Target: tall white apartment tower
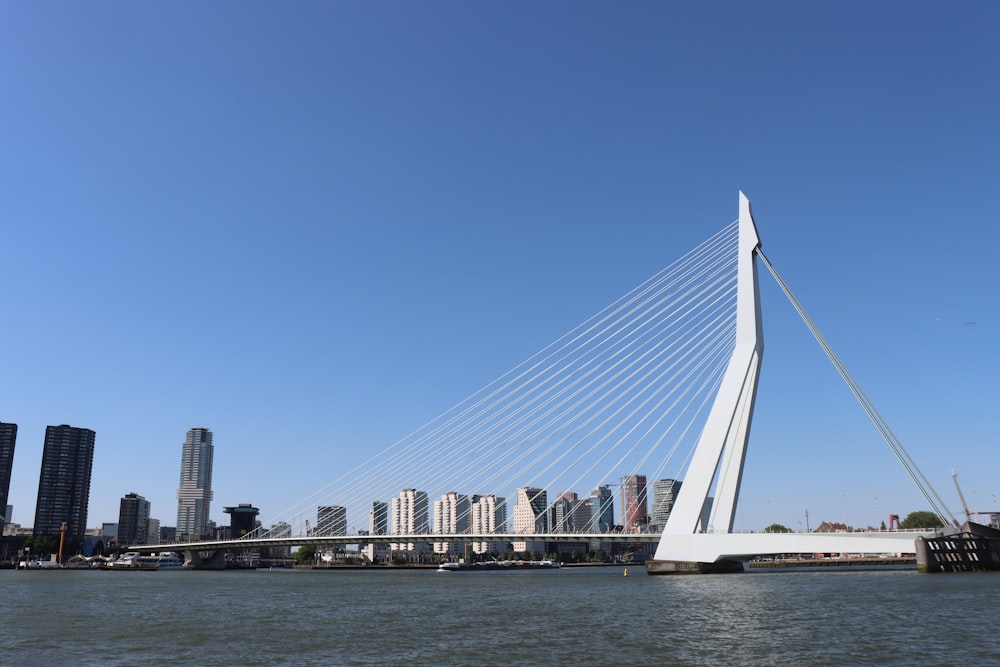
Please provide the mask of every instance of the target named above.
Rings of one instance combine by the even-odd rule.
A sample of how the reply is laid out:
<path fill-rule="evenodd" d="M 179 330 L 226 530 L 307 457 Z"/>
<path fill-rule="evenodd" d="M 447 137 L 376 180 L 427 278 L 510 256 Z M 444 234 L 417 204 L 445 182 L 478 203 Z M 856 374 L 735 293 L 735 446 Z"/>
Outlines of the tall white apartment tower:
<path fill-rule="evenodd" d="M 471 532 L 480 534 L 487 533 L 503 533 L 506 528 L 506 504 L 504 498 L 491 495 L 473 496 L 471 508 Z M 495 552 L 500 553 L 505 550 L 506 545 L 499 542 L 473 542 L 473 551 L 478 554 Z"/>
<path fill-rule="evenodd" d="M 212 470 L 214 453 L 212 432 L 206 428 L 192 428 L 187 433 L 183 447 L 180 476 L 180 485 L 177 492 L 178 503 L 177 528 L 177 539 L 199 540 L 210 537 L 208 530 L 210 504 L 213 497 L 212 486 Z"/>
<path fill-rule="evenodd" d="M 390 534 L 399 535 L 425 534 L 430 533 L 427 492 L 409 488 L 401 491 L 399 497 L 393 498 L 391 503 L 392 525 L 392 530 Z M 407 551 L 412 552 L 426 549 L 426 543 L 405 542 L 407 543 L 392 543 L 390 548 L 394 551 Z"/>
<path fill-rule="evenodd" d="M 435 534 L 461 533 L 467 532 L 469 525 L 469 514 L 470 508 L 468 496 L 451 491 L 442 495 L 441 499 L 434 502 L 434 518 Z M 434 553 L 448 554 L 461 552 L 463 543 L 457 542 L 433 542 Z"/>

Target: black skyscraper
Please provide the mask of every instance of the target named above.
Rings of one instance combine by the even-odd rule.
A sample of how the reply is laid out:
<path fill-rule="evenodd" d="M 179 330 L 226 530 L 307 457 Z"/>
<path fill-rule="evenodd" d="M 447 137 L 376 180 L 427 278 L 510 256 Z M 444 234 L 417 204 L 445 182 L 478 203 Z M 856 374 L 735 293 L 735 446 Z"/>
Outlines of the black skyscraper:
<path fill-rule="evenodd" d="M 150 502 L 136 493 L 132 492 L 123 496 L 120 502 L 120 510 L 118 526 L 118 544 L 122 546 L 149 544 L 148 528 L 150 512 Z"/>
<path fill-rule="evenodd" d="M 17 432 L 17 424 L 0 422 L 0 514 L 5 515 L 6 513 L 13 458 Z M 3 523 L 10 522 L 11 517 L 4 516 Z"/>
<path fill-rule="evenodd" d="M 38 535 L 59 535 L 62 522 L 67 524 L 66 536 L 80 538 L 85 535 L 95 438 L 95 431 L 65 425 L 47 426 L 40 474 L 33 534 Z"/>

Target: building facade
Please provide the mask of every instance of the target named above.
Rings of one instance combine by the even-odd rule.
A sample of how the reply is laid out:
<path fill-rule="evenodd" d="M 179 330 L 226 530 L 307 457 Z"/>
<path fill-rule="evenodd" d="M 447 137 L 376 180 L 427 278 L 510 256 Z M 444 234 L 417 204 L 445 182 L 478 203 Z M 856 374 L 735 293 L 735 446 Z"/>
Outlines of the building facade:
<path fill-rule="evenodd" d="M 209 520 L 210 505 L 213 498 L 212 485 L 212 473 L 214 452 L 212 432 L 206 428 L 193 428 L 188 431 L 183 445 L 179 487 L 177 493 L 178 502 L 177 525 L 177 533 L 181 539 L 194 541 L 210 537 L 208 526 Z"/>
<path fill-rule="evenodd" d="M 14 452 L 17 433 L 17 424 L 0 422 L 0 509 L 4 514 L 3 519 L 0 524 L 12 523 L 12 510 L 7 504 L 9 493 Z"/>
<path fill-rule="evenodd" d="M 611 532 L 615 525 L 613 494 L 609 486 L 604 485 L 597 487 L 591 491 L 590 495 L 586 500 L 589 511 L 586 519 L 587 525 L 581 529 L 585 532 L 602 533 Z"/>
<path fill-rule="evenodd" d="M 574 520 L 579 501 L 578 496 L 575 492 L 564 492 L 557 497 L 548 510 L 549 514 L 548 523 L 552 533 L 569 533 L 576 532 L 576 528 Z"/>
<path fill-rule="evenodd" d="M 315 535 L 320 536 L 342 536 L 347 534 L 347 512 L 346 507 L 340 506 L 319 506 L 317 509 L 317 521 Z"/>
<path fill-rule="evenodd" d="M 291 538 L 293 533 L 291 525 L 286 522 L 282 521 L 271 526 L 264 534 L 264 538 Z M 272 546 L 265 549 L 261 549 L 261 557 L 278 558 L 290 558 L 292 546 Z"/>
<path fill-rule="evenodd" d="M 391 507 L 392 517 L 392 535 L 428 534 L 430 530 L 427 492 L 409 488 L 401 491 L 399 497 L 392 499 Z M 428 550 L 426 543 L 405 542 L 407 543 L 390 543 L 390 550 L 397 551 L 414 552 Z"/>
<path fill-rule="evenodd" d="M 480 534 L 489 533 L 503 533 L 506 529 L 507 520 L 505 499 L 491 494 L 483 496 L 473 495 L 470 509 L 471 515 L 471 532 Z M 485 541 L 481 542 L 473 542 L 472 547 L 474 552 L 478 554 L 489 553 L 501 554 L 506 550 L 507 544 L 500 542 Z"/>
<path fill-rule="evenodd" d="M 224 507 L 222 511 L 230 515 L 230 535 L 232 539 L 239 539 L 252 532 L 258 527 L 257 520 L 260 510 L 249 503 L 242 503 L 237 506 Z"/>
<path fill-rule="evenodd" d="M 147 544 L 153 545 L 160 544 L 160 519 L 150 517 L 147 523 Z"/>
<path fill-rule="evenodd" d="M 470 504 L 468 496 L 451 491 L 442 495 L 441 499 L 434 502 L 434 531 L 438 534 L 463 533 L 468 531 L 470 515 Z M 464 552 L 464 542 L 433 542 L 433 549 L 435 553 L 444 554 L 456 554 Z"/>
<path fill-rule="evenodd" d="M 122 497 L 120 501 L 120 509 L 118 525 L 118 538 L 120 546 L 143 545 L 150 543 L 148 533 L 150 514 L 150 502 L 142 496 L 132 492 Z"/>
<path fill-rule="evenodd" d="M 369 535 L 388 535 L 388 505 L 385 501 L 373 501 L 372 507 L 369 513 Z M 385 543 L 369 543 L 361 549 L 370 562 L 384 562 L 388 556 L 389 550 L 389 545 Z"/>
<path fill-rule="evenodd" d="M 544 533 L 548 531 L 547 518 L 547 494 L 544 489 L 532 487 L 522 487 L 516 490 L 516 500 L 513 512 L 513 533 Z M 544 542 L 534 541 L 519 541 L 513 543 L 513 551 L 523 553 L 533 551 L 539 552 L 544 551 Z"/>
<path fill-rule="evenodd" d="M 623 480 L 621 488 L 623 508 L 623 527 L 626 532 L 644 532 L 649 522 L 647 504 L 646 475 L 626 475 Z"/>
<path fill-rule="evenodd" d="M 650 524 L 660 530 L 665 526 L 682 485 L 681 481 L 670 479 L 663 479 L 652 482 L 652 506 L 650 518 Z"/>
<path fill-rule="evenodd" d="M 86 532 L 86 526 L 94 449 L 96 434 L 92 430 L 65 425 L 47 426 L 46 430 L 36 505 L 33 535 L 60 535 L 62 523 L 66 523 L 66 536 L 82 539 Z"/>

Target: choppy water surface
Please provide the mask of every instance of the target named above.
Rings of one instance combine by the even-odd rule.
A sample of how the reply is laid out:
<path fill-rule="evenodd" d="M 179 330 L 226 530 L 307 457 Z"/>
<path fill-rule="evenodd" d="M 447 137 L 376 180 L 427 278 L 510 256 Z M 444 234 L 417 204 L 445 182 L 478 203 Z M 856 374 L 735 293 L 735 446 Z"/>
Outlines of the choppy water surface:
<path fill-rule="evenodd" d="M 836 665 L 1000 664 L 1000 574 L 922 575 L 912 571 L 755 573 L 740 575 L 650 577 L 635 567 L 624 577 L 622 568 L 564 569 L 558 571 L 463 573 L 427 571 L 300 571 L 208 572 L 0 571 L 0 608 L 3 612 L 0 665 L 77 665 L 175 664 L 224 665 L 528 665 L 764 665 L 781 664 Z"/>

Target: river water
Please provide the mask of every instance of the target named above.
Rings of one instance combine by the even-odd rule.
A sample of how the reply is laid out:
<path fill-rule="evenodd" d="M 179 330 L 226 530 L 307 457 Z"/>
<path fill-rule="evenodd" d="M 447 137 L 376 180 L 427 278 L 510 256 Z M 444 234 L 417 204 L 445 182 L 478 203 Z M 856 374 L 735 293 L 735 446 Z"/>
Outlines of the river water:
<path fill-rule="evenodd" d="M 912 571 L 749 573 L 740 575 L 649 576 L 637 568 L 604 567 L 525 572 L 441 573 L 432 570 L 354 571 L 236 571 L 216 572 L 0 571 L 0 664 L 5 665 L 408 665 L 853 665 L 1000 664 L 1000 573 L 922 575 Z"/>

